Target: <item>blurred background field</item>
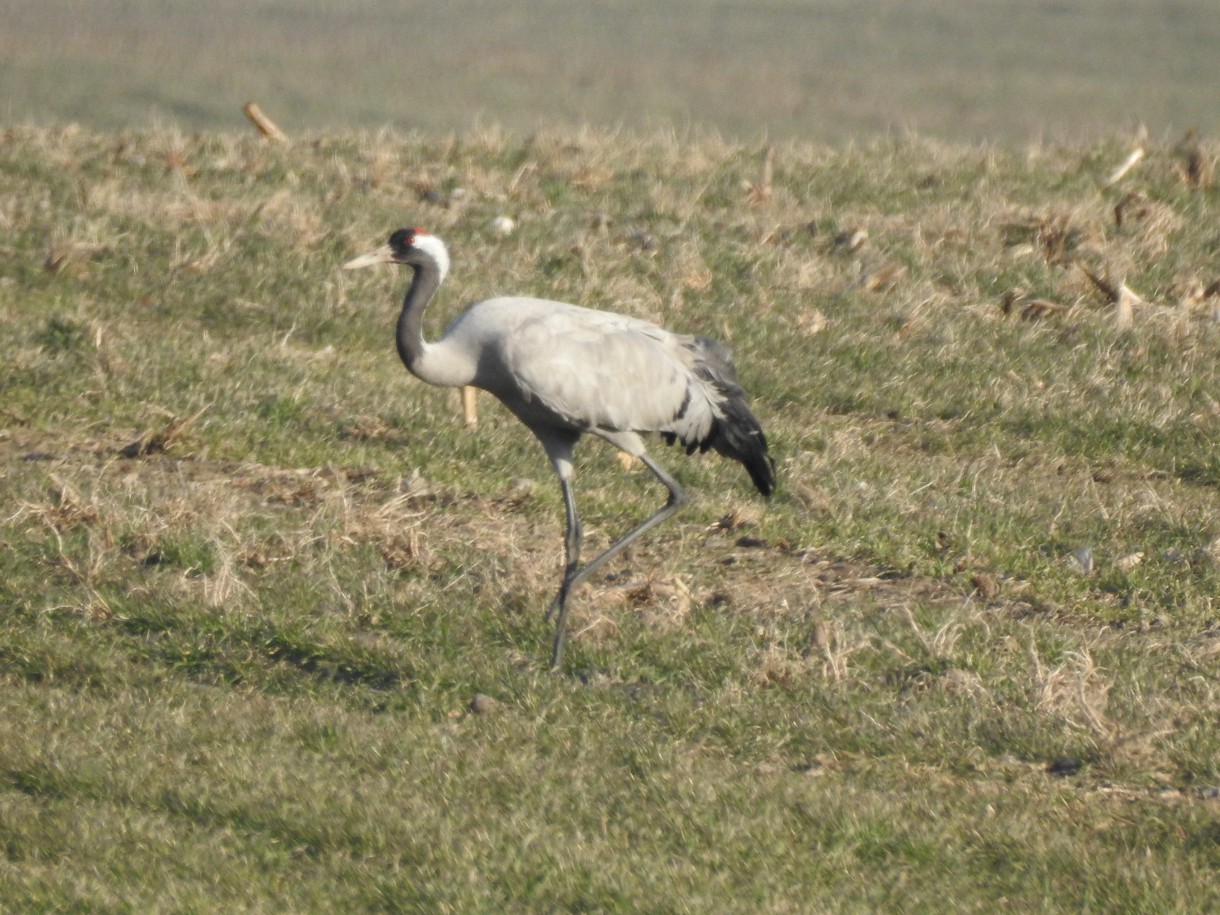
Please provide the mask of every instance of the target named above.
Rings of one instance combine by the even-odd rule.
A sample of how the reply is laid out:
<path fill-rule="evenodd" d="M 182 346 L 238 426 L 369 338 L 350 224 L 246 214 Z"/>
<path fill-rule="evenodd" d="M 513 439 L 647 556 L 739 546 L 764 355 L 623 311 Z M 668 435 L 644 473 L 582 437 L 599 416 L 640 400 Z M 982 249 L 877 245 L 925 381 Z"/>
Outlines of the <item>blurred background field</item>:
<path fill-rule="evenodd" d="M 799 139 L 836 143 L 879 133 L 912 131 L 951 140 L 1093 139 L 1145 124 L 1154 136 L 1220 127 L 1220 19 L 1211 0 L 1038 2 L 856 0 L 598 0 L 594 2 L 467 0 L 445 2 L 224 0 L 204 4 L 164 0 L 7 0 L 0 42 L 0 118 L 10 122 L 74 122 L 100 129 L 170 123 L 191 130 L 241 125 L 240 105 L 253 97 L 289 131 L 356 128 L 459 130 L 490 123 L 520 132 L 587 124 L 644 129 L 699 126 L 735 139 Z"/>

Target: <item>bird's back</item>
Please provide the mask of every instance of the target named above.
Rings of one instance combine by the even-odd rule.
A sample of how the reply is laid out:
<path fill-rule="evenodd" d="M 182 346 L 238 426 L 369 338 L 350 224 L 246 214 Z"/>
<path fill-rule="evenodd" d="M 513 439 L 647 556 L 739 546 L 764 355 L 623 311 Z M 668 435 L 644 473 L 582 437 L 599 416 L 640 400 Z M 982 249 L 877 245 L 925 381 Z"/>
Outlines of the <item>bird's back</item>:
<path fill-rule="evenodd" d="M 660 431 L 671 422 L 685 401 L 695 361 L 688 345 L 694 338 L 673 334 L 648 322 L 633 317 L 556 302 L 532 299 L 491 299 L 474 306 L 456 322 L 451 332 L 479 337 L 483 363 L 477 383 L 507 400 L 515 397 L 529 404 L 543 406 L 574 426 L 587 431 Z"/>
<path fill-rule="evenodd" d="M 475 384 L 492 392 L 531 427 L 549 426 L 601 435 L 623 447 L 623 436 L 655 431 L 691 450 L 712 448 L 743 463 L 760 491 L 769 495 L 774 485 L 773 467 L 760 426 L 750 412 L 727 349 L 711 339 L 672 333 L 642 319 L 558 302 L 528 298 L 495 298 L 475 304 L 454 323 L 444 339 L 460 340 L 480 354 Z"/>

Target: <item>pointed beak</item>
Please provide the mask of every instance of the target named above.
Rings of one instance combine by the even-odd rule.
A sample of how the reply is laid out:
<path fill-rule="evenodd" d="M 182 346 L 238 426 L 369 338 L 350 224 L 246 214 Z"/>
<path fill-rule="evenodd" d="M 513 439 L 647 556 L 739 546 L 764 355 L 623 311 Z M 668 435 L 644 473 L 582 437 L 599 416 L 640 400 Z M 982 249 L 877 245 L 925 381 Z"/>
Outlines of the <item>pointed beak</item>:
<path fill-rule="evenodd" d="M 343 269 L 348 270 L 363 268 L 383 263 L 391 263 L 395 262 L 392 248 L 387 244 L 351 260 L 343 265 Z"/>

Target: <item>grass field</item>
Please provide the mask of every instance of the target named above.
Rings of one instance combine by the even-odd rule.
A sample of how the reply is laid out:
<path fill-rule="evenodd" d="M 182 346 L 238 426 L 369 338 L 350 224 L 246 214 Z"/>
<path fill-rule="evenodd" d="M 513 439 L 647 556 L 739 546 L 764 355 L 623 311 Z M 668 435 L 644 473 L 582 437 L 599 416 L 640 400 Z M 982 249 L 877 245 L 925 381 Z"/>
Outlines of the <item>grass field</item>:
<path fill-rule="evenodd" d="M 523 139 L 490 129 L 437 137 L 326 133 L 275 146 L 238 133 L 6 127 L 0 135 L 0 505 L 0 834 L 0 897 L 9 911 L 995 911 L 1207 911 L 1220 903 L 1220 738 L 1215 723 L 1220 675 L 1220 494 L 1216 144 L 1158 145 L 1114 187 L 1101 186 L 1130 150 L 1128 139 L 1023 150 L 903 139 L 836 149 L 777 143 L 766 181 L 762 148 L 713 139 L 567 129 Z M 576 595 L 566 669 L 551 674 L 543 611 L 561 572 L 562 500 L 528 432 L 485 397 L 477 431 L 461 423 L 455 393 L 423 387 L 397 363 L 391 336 L 403 275 L 338 267 L 403 223 L 423 224 L 449 240 L 455 267 L 431 317 L 433 332 L 465 301 L 497 292 L 529 293 L 624 311 L 729 342 L 779 463 L 780 493 L 764 506 L 737 466 L 656 448 L 695 497 L 682 513 Z M 578 493 L 593 550 L 659 504 L 657 486 L 592 441 L 579 452 Z M 506 238 L 486 229 L 502 213 L 519 224 Z"/>
<path fill-rule="evenodd" d="M 346 0 L 340 5 L 317 0 L 187 3 L 180 0 L 7 0 L 0 43 L 0 120 L 52 124 L 74 121 L 96 129 L 169 124 L 185 129 L 236 128 L 243 102 L 254 98 L 291 133 L 320 129 L 470 130 L 473 124 L 499 125 L 519 133 L 603 123 L 647 130 L 712 126 L 724 136 L 756 143 L 762 136 L 832 143 L 907 131 L 961 141 L 1067 139 L 1094 142 L 1144 123 L 1156 137 L 1175 136 L 1194 126 L 1212 135 L 1219 131 L 1220 25 L 1213 0 L 1087 0 L 1010 3 L 993 0 L 717 0 L 533 0 L 511 3 L 500 0 Z"/>

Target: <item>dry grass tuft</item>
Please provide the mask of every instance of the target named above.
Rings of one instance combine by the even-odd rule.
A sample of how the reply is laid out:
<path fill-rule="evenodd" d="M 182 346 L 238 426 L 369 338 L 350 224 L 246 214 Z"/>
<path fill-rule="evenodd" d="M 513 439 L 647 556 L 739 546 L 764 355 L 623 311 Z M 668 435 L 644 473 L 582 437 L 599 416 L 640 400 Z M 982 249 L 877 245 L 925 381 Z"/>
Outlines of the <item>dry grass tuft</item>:
<path fill-rule="evenodd" d="M 1205 150 L 1198 128 L 1191 128 L 1173 148 L 1173 153 L 1179 162 L 1182 178 L 1191 189 L 1204 190 L 1213 186 L 1216 157 L 1214 151 Z"/>
<path fill-rule="evenodd" d="M 165 453 L 173 445 L 183 440 L 184 432 L 206 412 L 206 407 L 192 416 L 184 419 L 171 415 L 166 425 L 157 431 L 147 433 L 119 450 L 119 455 L 125 458 L 132 459 Z"/>
<path fill-rule="evenodd" d="M 1050 670 L 1043 667 L 1036 651 L 1031 650 L 1034 673 L 1033 685 L 1037 692 L 1036 708 L 1042 713 L 1058 716 L 1071 727 L 1083 730 L 1099 740 L 1108 741 L 1117 736 L 1116 725 L 1104 715 L 1111 684 L 1097 667 L 1087 648 L 1069 653 L 1063 663 Z"/>

